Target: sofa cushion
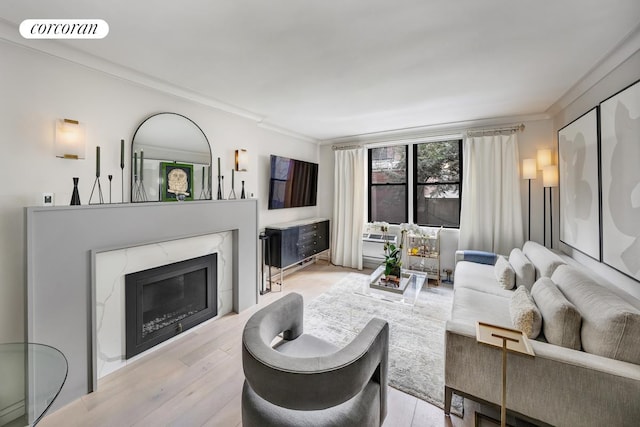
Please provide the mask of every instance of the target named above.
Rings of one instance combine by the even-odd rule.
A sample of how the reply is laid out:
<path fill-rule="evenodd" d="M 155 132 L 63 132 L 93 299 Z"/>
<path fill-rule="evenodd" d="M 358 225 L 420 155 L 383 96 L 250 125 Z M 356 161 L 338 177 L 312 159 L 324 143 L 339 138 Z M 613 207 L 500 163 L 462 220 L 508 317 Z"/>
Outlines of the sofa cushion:
<path fill-rule="evenodd" d="M 564 294 L 576 307 L 582 316 L 581 340 L 583 349 L 587 352 L 619 360 L 640 364 L 640 311 L 610 290 L 600 285 L 580 270 L 567 265 L 559 267 L 553 275 L 552 279 Z"/>
<path fill-rule="evenodd" d="M 536 272 L 536 278 L 545 277 L 550 277 L 558 266 L 566 264 L 560 257 L 545 247 L 533 241 L 526 241 L 523 247 L 523 252 L 526 256 L 533 264 Z"/>
<path fill-rule="evenodd" d="M 531 294 L 542 316 L 542 329 L 547 342 L 557 345 L 577 350 L 581 350 L 581 315 L 573 304 L 569 302 L 553 281 L 548 278 L 540 278 L 535 283 L 532 288 Z"/>
<path fill-rule="evenodd" d="M 542 318 L 540 313 L 526 287 L 522 286 L 515 290 L 509 304 L 509 310 L 512 322 L 514 328 L 522 331 L 529 339 L 534 339 L 539 335 L 542 324 Z"/>
<path fill-rule="evenodd" d="M 530 291 L 535 281 L 535 267 L 519 248 L 514 248 L 509 255 L 509 261 L 515 273 L 515 286 L 526 286 Z"/>
<path fill-rule="evenodd" d="M 473 289 L 494 295 L 500 296 L 504 298 L 510 298 L 514 291 L 502 289 L 497 283 L 493 265 L 478 264 L 466 261 L 461 261 L 456 264 L 454 286 L 456 289 L 461 288 L 466 288 Z"/>
<path fill-rule="evenodd" d="M 510 290 L 514 287 L 515 283 L 515 274 L 513 269 L 508 260 L 503 256 L 499 255 L 496 261 L 494 268 L 494 273 L 499 285 L 504 289 Z"/>
<path fill-rule="evenodd" d="M 475 326 L 477 321 L 481 321 L 505 327 L 512 327 L 508 304 L 509 298 L 502 297 L 474 289 L 468 288 L 454 288 L 454 297 L 451 318 L 456 321 L 467 323 Z M 513 291 L 501 290 L 509 295 L 513 294 Z M 494 279 L 493 287 L 502 290 L 497 286 Z"/>

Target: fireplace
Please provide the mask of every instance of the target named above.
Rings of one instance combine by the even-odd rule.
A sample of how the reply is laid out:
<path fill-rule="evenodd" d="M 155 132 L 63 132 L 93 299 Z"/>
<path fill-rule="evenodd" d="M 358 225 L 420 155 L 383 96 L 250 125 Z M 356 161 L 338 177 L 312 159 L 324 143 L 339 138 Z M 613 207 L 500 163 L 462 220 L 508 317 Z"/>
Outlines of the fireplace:
<path fill-rule="evenodd" d="M 126 360 L 217 315 L 217 254 L 215 253 L 125 275 L 125 312 Z"/>

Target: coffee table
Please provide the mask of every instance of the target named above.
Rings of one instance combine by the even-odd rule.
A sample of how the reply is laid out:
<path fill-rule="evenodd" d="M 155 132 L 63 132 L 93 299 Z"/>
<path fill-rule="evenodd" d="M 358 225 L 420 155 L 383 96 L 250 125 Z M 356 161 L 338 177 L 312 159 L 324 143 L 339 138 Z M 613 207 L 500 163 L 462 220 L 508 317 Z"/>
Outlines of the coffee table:
<path fill-rule="evenodd" d="M 427 276 L 418 272 L 403 271 L 399 287 L 389 287 L 379 282 L 384 273 L 384 265 L 380 265 L 370 276 L 370 279 L 364 283 L 362 287 L 355 292 L 374 298 L 408 305 L 414 305 L 423 286 L 427 278 Z"/>

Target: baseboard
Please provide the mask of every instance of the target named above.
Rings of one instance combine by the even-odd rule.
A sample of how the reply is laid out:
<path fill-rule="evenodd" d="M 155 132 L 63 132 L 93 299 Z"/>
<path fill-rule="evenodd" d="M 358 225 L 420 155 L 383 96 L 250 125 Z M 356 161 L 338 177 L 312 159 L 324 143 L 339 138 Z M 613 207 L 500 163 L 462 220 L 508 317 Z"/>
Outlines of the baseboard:
<path fill-rule="evenodd" d="M 21 400 L 4 408 L 0 409 L 0 426 L 3 426 L 19 418 L 24 416 L 26 414 L 25 401 Z"/>

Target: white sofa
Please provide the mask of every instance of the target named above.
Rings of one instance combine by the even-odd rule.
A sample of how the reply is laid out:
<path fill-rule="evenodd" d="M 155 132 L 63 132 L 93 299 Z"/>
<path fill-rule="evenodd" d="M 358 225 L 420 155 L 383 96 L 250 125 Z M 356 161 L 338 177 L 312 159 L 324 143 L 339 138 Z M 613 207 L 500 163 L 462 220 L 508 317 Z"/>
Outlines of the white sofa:
<path fill-rule="evenodd" d="M 545 308 L 549 302 L 538 308 L 548 316 L 542 316 L 542 330 L 539 338 L 530 341 L 536 354 L 534 358 L 513 354 L 508 354 L 507 387 L 507 409 L 515 415 L 544 424 L 563 426 L 640 426 L 640 301 L 619 291 L 586 270 L 567 265 L 558 255 L 534 242 L 526 242 L 518 256 L 512 253 L 510 263 L 514 267 L 516 285 L 534 289 L 533 295 L 543 302 L 542 285 L 556 285 L 561 292 L 557 298 L 565 307 L 572 306 L 580 314 L 577 326 L 557 325 L 557 316 L 551 317 Z M 451 320 L 447 322 L 445 340 L 445 413 L 449 413 L 452 392 L 482 402 L 499 405 L 501 398 L 501 359 L 499 350 L 476 343 L 475 322 L 480 321 L 514 328 L 509 307 L 515 291 L 503 289 L 498 282 L 495 266 L 460 260 L 455 267 L 454 298 Z M 559 345 L 546 342 L 545 327 L 556 342 L 559 334 L 573 339 Z M 531 287 L 531 282 L 542 277 L 552 279 L 538 280 Z M 563 347 L 577 345 L 579 350 Z M 535 278 L 529 277 L 535 269 Z M 562 311 L 555 311 L 562 317 Z"/>

